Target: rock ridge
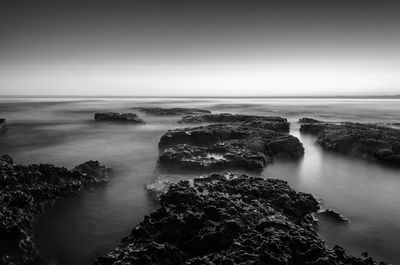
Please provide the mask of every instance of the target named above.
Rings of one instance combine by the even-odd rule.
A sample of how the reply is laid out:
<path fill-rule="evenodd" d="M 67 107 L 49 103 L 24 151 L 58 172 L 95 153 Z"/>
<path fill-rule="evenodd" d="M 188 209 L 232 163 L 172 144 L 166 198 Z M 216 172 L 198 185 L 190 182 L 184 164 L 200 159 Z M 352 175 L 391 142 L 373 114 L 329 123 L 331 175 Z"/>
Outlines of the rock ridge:
<path fill-rule="evenodd" d="M 308 133 L 317 136 L 317 143 L 325 149 L 332 151 L 379 162 L 395 166 L 400 166 L 400 130 L 388 127 L 378 124 L 371 124 L 347 122 L 325 122 L 307 118 L 299 119 L 301 125 L 300 130 L 303 133 Z"/>
<path fill-rule="evenodd" d="M 186 108 L 176 107 L 170 108 L 150 107 L 135 107 L 137 108 L 132 108 L 143 112 L 144 112 L 151 115 L 158 116 L 174 116 L 189 115 L 193 115 L 206 114 L 211 113 L 211 111 L 202 109 L 194 108 Z"/>
<path fill-rule="evenodd" d="M 137 124 L 145 124 L 145 122 L 141 119 L 140 119 L 138 115 L 134 113 L 126 113 L 106 112 L 102 112 L 100 113 L 95 113 L 94 116 L 95 121 L 99 122 L 103 121 L 104 122 L 119 122 Z"/>

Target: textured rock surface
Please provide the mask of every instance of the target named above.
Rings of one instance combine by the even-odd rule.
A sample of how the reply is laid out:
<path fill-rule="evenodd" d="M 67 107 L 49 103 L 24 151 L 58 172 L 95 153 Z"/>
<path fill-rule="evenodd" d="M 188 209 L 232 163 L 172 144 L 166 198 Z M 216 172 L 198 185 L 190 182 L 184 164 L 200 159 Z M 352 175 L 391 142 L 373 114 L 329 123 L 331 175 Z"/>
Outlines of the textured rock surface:
<path fill-rule="evenodd" d="M 260 127 L 239 123 L 223 123 L 197 127 L 171 130 L 162 136 L 159 143 L 160 150 L 159 165 L 164 168 L 171 169 L 223 170 L 230 169 L 244 169 L 248 170 L 261 171 L 267 163 L 271 162 L 273 158 L 278 156 L 299 159 L 304 153 L 304 148 L 297 138 L 286 134 L 280 133 Z"/>
<path fill-rule="evenodd" d="M 103 121 L 122 122 L 140 124 L 144 124 L 145 122 L 141 119 L 139 118 L 137 114 L 133 113 L 118 113 L 110 112 L 107 112 L 103 113 L 95 113 L 94 117 L 95 121 Z"/>
<path fill-rule="evenodd" d="M 182 117 L 179 123 L 186 123 L 190 124 L 203 123 L 243 123 L 249 126 L 253 126 L 276 131 L 288 132 L 290 128 L 290 124 L 288 123 L 287 119 L 279 117 L 260 116 L 254 115 L 231 114 L 227 113 L 221 113 L 219 114 L 191 115 Z"/>
<path fill-rule="evenodd" d="M 148 264 L 179 265 L 183 264 L 198 265 L 202 264 L 213 265 L 277 264 L 320 265 L 331 264 L 372 265 L 376 263 L 366 255 L 360 258 L 349 256 L 341 247 L 328 248 L 315 232 L 315 224 L 310 214 L 318 210 L 318 203 L 311 195 L 293 191 L 285 182 L 279 180 L 255 178 L 225 174 L 214 174 L 204 178 L 197 178 L 191 183 L 185 181 L 172 185 L 167 193 L 161 196 L 161 207 L 146 218 L 132 230 L 131 234 L 122 240 L 119 247 L 95 261 L 95 265 L 129 264 L 136 265 Z"/>
<path fill-rule="evenodd" d="M 326 149 L 354 156 L 382 162 L 396 166 L 400 166 L 400 130 L 395 129 L 375 124 L 367 124 L 344 122 L 325 122 L 306 119 L 302 119 L 299 121 L 301 124 L 300 132 L 309 133 L 317 136 L 317 143 Z"/>
<path fill-rule="evenodd" d="M 0 133 L 4 131 L 5 131 L 6 127 L 6 119 L 2 118 L 0 118 Z"/>
<path fill-rule="evenodd" d="M 3 154 L 0 158 L 0 264 L 31 264 L 40 261 L 32 237 L 32 223 L 37 216 L 54 202 L 58 198 L 79 190 L 83 187 L 106 183 L 108 179 L 105 166 L 96 161 L 89 161 L 78 166 L 71 170 L 46 164 L 34 165 L 27 166 L 15 165 L 11 157 Z"/>
<path fill-rule="evenodd" d="M 138 108 L 133 108 L 146 113 L 157 116 L 172 116 L 189 115 L 193 115 L 211 113 L 210 111 L 202 109 L 192 108 L 181 108 L 177 107 L 173 108 L 168 108 L 148 107 L 136 107 Z"/>

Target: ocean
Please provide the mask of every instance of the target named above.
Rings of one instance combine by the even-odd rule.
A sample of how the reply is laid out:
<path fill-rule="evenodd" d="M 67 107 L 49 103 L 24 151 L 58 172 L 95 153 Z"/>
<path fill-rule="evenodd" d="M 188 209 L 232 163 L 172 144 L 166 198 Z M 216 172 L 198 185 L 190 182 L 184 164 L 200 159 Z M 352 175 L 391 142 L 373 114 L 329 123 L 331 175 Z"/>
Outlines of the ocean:
<path fill-rule="evenodd" d="M 358 256 L 365 251 L 378 260 L 400 264 L 400 257 L 397 244 L 400 239 L 400 171 L 370 162 L 325 151 L 315 144 L 315 137 L 299 133 L 298 118 L 307 117 L 330 121 L 343 121 L 393 123 L 394 128 L 400 121 L 400 99 L 283 99 L 168 98 L 35 98 L 25 99 L 9 98 L 0 100 L 0 116 L 7 119 L 8 130 L 0 136 L 1 153 L 11 155 L 18 164 L 49 163 L 70 168 L 88 160 L 99 160 L 112 169 L 111 182 L 103 187 L 84 191 L 56 203 L 53 208 L 41 215 L 36 222 L 34 234 L 40 254 L 52 264 L 71 265 L 89 264 L 97 257 L 116 247 L 123 236 L 128 235 L 133 227 L 157 207 L 158 203 L 149 189 L 159 188 L 163 183 L 192 178 L 202 173 L 169 175 L 157 170 L 158 140 L 169 129 L 187 126 L 178 124 L 179 117 L 158 117 L 138 112 L 131 108 L 143 106 L 204 108 L 212 111 L 286 117 L 291 123 L 291 134 L 299 138 L 305 148 L 305 157 L 299 161 L 278 160 L 265 168 L 261 175 L 266 178 L 285 179 L 294 190 L 311 193 L 321 201 L 322 208 L 334 209 L 351 220 L 346 225 L 320 220 L 319 234 L 329 246 L 341 245 L 350 253 Z M 95 123 L 93 119 L 94 111 L 137 112 L 147 124 L 138 125 Z"/>

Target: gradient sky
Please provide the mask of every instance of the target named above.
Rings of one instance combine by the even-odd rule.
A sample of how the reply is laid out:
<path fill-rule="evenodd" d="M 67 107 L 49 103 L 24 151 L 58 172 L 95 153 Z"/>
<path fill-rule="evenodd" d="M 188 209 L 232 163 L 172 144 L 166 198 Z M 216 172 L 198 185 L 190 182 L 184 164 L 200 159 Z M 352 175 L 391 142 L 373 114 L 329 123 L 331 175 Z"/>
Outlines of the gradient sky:
<path fill-rule="evenodd" d="M 381 95 L 400 94 L 400 1 L 368 0 L 268 1 L 222 1 L 214 0 L 190 1 L 36 1 L 5 1 L 0 1 L 0 95 L 94 95 L 169 96 L 323 96 L 346 95 Z"/>

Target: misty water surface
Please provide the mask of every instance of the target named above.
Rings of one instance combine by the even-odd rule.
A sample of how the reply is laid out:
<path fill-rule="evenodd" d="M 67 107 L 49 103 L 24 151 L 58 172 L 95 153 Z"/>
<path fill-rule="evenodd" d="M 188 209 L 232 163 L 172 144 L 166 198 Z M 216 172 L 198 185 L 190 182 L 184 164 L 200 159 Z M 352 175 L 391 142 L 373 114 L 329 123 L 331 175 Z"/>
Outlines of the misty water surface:
<path fill-rule="evenodd" d="M 101 188 L 85 191 L 59 202 L 50 210 L 41 216 L 35 225 L 35 237 L 41 255 L 54 264 L 68 265 L 77 264 L 90 264 L 93 259 L 116 247 L 123 236 L 128 235 L 133 227 L 158 206 L 146 188 L 147 185 L 193 177 L 185 175 L 159 175 L 155 169 L 158 153 L 157 144 L 161 135 L 169 129 L 182 126 L 176 123 L 179 117 L 156 117 L 139 113 L 147 125 L 133 125 L 98 123 L 93 122 L 93 113 L 97 111 L 134 111 L 129 108 L 140 106 L 183 107 L 202 107 L 218 112 L 244 113 L 287 117 L 292 123 L 291 133 L 300 138 L 306 149 L 304 158 L 297 162 L 277 161 L 265 169 L 261 176 L 285 179 L 295 190 L 309 192 L 322 201 L 322 207 L 335 209 L 350 219 L 349 225 L 340 225 L 323 221 L 320 225 L 320 233 L 330 246 L 338 244 L 346 248 L 353 254 L 359 255 L 365 250 L 378 259 L 400 264 L 397 244 L 400 237 L 400 175 L 398 170 L 387 168 L 361 160 L 326 152 L 314 144 L 314 137 L 299 134 L 297 121 L 301 116 L 329 120 L 399 123 L 400 100 L 254 99 L 116 99 L 109 100 L 47 99 L 7 99 L 0 102 L 0 116 L 7 118 L 9 130 L 0 136 L 1 153 L 8 153 L 19 164 L 40 163 L 52 163 L 70 168 L 85 161 L 93 159 L 100 160 L 113 170 L 110 183 Z"/>

